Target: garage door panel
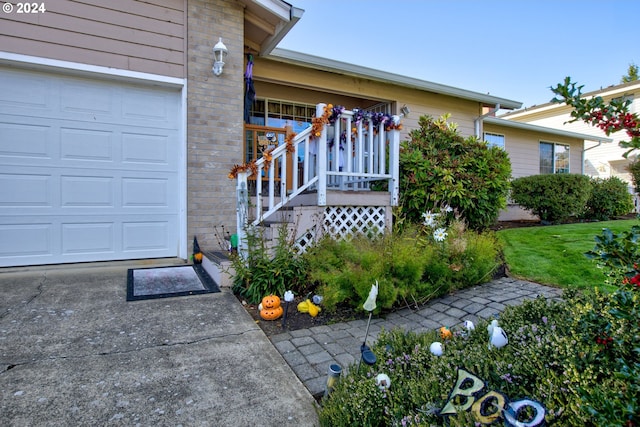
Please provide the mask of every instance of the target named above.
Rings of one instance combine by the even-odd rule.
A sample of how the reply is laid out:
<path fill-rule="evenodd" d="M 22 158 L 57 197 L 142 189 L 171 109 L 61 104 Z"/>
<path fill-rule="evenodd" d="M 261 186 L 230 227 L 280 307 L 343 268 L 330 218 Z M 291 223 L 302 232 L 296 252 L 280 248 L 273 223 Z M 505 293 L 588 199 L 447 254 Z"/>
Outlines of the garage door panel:
<path fill-rule="evenodd" d="M 60 204 L 61 207 L 103 207 L 114 208 L 114 193 L 115 181 L 114 177 L 84 176 L 79 175 L 73 176 L 62 175 L 60 179 L 60 193 L 61 197 Z"/>
<path fill-rule="evenodd" d="M 180 117 L 181 101 L 180 91 L 27 71 L 21 72 L 0 67 L 0 267 L 7 266 L 179 256 L 180 236 L 180 176 L 185 164 L 181 156 L 182 137 Z M 26 91 L 13 89 L 28 83 L 35 89 Z"/>
<path fill-rule="evenodd" d="M 6 168 L 4 173 L 0 173 L 0 206 L 16 210 L 21 209 L 35 207 L 51 207 L 53 204 L 52 185 L 53 177 L 50 175 L 33 173 L 17 172 L 21 169 L 13 168 L 14 173 Z"/>
<path fill-rule="evenodd" d="M 14 121 L 4 121 L 0 122 L 0 156 L 5 157 L 23 158 L 31 159 L 38 158 L 47 159 L 51 158 L 50 148 L 47 143 L 51 138 L 51 134 L 52 130 L 50 126 L 25 123 L 16 120 Z"/>
<path fill-rule="evenodd" d="M 14 259 L 18 257 L 26 258 L 28 257 L 49 258 L 53 256 L 54 226 L 50 223 L 39 223 L 35 221 L 29 221 L 29 218 L 16 218 L 15 221 L 7 221 L 0 224 L 0 266 L 14 265 L 3 261 L 3 259 Z M 20 265 L 25 265 L 25 261 L 17 264 Z M 32 264 L 32 261 L 27 261 L 26 264 Z"/>
<path fill-rule="evenodd" d="M 171 166 L 174 171 L 177 166 L 176 159 L 169 158 L 171 135 L 161 134 L 156 134 L 126 133 L 122 135 L 122 160 L 125 164 L 129 163 L 138 165 L 145 164 L 156 166 L 162 165 Z"/>
<path fill-rule="evenodd" d="M 61 251 L 63 255 L 86 254 L 113 254 L 116 252 L 115 241 L 115 224 L 108 222 L 101 223 L 65 223 L 61 224 Z"/>
<path fill-rule="evenodd" d="M 114 162 L 114 140 L 117 136 L 113 131 L 107 130 L 72 128 L 60 128 L 60 156 L 61 160 L 110 162 Z"/>
<path fill-rule="evenodd" d="M 51 93 L 51 82 L 40 74 L 24 73 L 14 70 L 7 70 L 2 74 L 7 77 L 0 79 L 0 113 L 15 114 L 24 111 L 30 116 L 34 110 L 42 113 L 53 109 Z"/>
<path fill-rule="evenodd" d="M 129 253 L 133 252 L 166 250 L 170 244 L 168 237 L 172 235 L 171 231 L 172 221 L 130 221 L 123 223 L 122 229 L 123 243 L 123 251 Z"/>
<path fill-rule="evenodd" d="M 122 193 L 122 207 L 154 207 L 169 208 L 169 198 L 171 194 L 175 194 L 172 190 L 170 180 L 157 178 L 123 178 L 122 183 L 123 192 Z"/>

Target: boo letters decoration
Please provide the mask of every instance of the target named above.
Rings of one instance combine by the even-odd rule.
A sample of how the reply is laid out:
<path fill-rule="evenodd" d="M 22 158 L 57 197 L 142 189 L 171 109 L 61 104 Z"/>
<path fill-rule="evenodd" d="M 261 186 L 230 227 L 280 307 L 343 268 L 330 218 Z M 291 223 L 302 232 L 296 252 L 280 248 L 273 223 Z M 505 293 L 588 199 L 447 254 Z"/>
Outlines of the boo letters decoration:
<path fill-rule="evenodd" d="M 484 425 L 492 424 L 502 419 L 506 427 L 539 427 L 544 425 L 545 409 L 541 403 L 528 399 L 524 399 L 512 402 L 503 394 L 497 391 L 486 391 L 486 385 L 484 381 L 462 368 L 458 368 L 457 382 L 449 395 L 447 402 L 440 412 L 442 416 L 452 415 L 459 411 L 471 411 L 477 422 Z M 531 413 L 527 420 L 519 421 L 518 419 L 526 408 L 530 408 L 527 413 Z"/>

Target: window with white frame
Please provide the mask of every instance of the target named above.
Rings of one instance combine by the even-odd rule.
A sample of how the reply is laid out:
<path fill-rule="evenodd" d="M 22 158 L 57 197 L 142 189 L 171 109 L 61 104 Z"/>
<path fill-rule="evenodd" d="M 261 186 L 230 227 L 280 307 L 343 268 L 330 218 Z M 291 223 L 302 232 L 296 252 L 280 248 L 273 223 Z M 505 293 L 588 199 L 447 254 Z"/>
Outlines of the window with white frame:
<path fill-rule="evenodd" d="M 505 149 L 505 136 L 501 134 L 492 133 L 488 132 L 484 132 L 484 141 L 486 141 L 489 147 L 494 146 L 498 147 L 502 149 Z"/>
<path fill-rule="evenodd" d="M 570 166 L 569 162 L 570 156 L 570 149 L 569 145 L 540 141 L 540 174 L 565 173 L 570 173 Z"/>

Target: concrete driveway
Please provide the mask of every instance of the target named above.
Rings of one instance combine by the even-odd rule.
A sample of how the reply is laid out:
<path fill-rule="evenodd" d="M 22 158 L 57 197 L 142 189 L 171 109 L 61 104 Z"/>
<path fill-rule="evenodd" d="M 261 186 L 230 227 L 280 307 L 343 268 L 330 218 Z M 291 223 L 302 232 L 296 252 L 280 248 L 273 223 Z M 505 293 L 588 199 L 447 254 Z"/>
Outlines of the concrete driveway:
<path fill-rule="evenodd" d="M 123 263 L 113 263 L 0 271 L 0 423 L 4 426 L 102 426 L 106 425 L 173 426 L 317 426 L 315 401 L 270 342 L 228 289 L 216 294 L 126 302 L 126 274 L 128 268 L 142 266 Z"/>

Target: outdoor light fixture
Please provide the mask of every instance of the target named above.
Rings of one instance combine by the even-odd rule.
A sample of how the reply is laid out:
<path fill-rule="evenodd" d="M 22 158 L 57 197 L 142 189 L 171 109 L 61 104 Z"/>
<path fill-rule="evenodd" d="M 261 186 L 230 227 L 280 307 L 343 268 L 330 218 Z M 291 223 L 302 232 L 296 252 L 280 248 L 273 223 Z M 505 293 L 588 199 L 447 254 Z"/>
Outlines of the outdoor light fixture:
<path fill-rule="evenodd" d="M 410 114 L 410 110 L 408 106 L 404 105 L 401 109 L 402 117 L 406 117 Z"/>
<path fill-rule="evenodd" d="M 221 36 L 218 42 L 213 48 L 214 59 L 213 72 L 216 76 L 221 76 L 225 63 L 224 61 L 228 51 L 222 40 Z"/>

